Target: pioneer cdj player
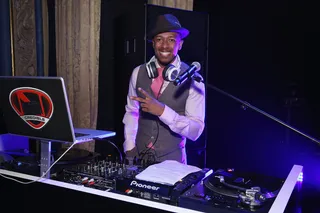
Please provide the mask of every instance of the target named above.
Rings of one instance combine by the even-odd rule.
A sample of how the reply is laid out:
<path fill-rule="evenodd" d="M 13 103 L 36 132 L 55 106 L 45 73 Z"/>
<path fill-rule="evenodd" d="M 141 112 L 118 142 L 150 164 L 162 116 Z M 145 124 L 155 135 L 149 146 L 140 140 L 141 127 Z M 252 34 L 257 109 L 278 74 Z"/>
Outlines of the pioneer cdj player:
<path fill-rule="evenodd" d="M 169 185 L 147 181 L 139 180 L 133 177 L 127 177 L 123 176 L 122 178 L 118 178 L 116 182 L 116 191 L 124 194 L 154 201 L 173 205 L 177 206 L 178 204 L 179 198 L 182 194 L 184 192 L 207 176 L 212 173 L 211 169 L 205 168 L 199 171 L 191 173 L 173 185 Z"/>

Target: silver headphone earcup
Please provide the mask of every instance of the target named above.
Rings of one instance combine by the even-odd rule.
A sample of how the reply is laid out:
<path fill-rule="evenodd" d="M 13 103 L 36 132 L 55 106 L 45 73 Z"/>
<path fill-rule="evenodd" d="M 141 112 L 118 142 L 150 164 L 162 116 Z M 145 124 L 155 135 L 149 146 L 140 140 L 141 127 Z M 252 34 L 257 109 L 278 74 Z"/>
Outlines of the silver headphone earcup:
<path fill-rule="evenodd" d="M 150 67 L 150 63 L 147 63 L 146 65 L 146 69 L 148 77 L 151 78 L 152 78 L 151 68 Z"/>
<path fill-rule="evenodd" d="M 168 81 L 173 82 L 178 76 L 179 72 L 178 68 L 175 67 L 175 66 L 171 64 L 166 67 L 166 70 L 163 71 L 163 78 Z"/>
<path fill-rule="evenodd" d="M 154 62 L 150 62 L 146 64 L 146 68 L 148 76 L 148 77 L 152 79 L 153 78 L 159 77 L 158 76 L 158 72 L 156 66 Z"/>

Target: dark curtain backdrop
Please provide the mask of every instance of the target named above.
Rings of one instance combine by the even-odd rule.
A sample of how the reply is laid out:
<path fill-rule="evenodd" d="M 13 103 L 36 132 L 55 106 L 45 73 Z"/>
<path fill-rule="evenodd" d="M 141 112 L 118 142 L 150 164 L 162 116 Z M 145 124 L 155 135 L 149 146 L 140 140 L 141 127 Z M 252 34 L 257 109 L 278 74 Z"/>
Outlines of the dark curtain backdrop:
<path fill-rule="evenodd" d="M 0 1 L 0 47 L 1 45 L 0 52 L 0 61 L 1 67 L 0 72 L 0 76 L 11 76 L 12 74 L 11 50 L 10 37 L 10 9 L 9 0 L 2 0 L 4 1 Z M 5 133 L 6 131 L 4 121 L 2 117 L 1 107 L 0 110 L 0 134 Z"/>
<path fill-rule="evenodd" d="M 12 71 L 11 50 L 11 45 L 10 40 L 11 42 L 10 27 L 10 1 L 8 0 L 2 0 L 4 1 L 0 1 L 0 47 L 1 45 L 0 52 L 0 66 L 1 64 L 0 75 L 3 75 L 8 76 L 12 75 Z"/>

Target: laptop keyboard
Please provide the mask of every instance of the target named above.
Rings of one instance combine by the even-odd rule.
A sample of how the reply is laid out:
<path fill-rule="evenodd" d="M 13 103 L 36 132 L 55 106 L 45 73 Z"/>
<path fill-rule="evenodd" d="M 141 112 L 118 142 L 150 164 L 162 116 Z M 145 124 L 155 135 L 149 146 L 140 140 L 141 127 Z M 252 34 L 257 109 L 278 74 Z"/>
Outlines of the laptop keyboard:
<path fill-rule="evenodd" d="M 77 137 L 88 136 L 90 134 L 79 133 L 75 132 L 75 137 Z"/>

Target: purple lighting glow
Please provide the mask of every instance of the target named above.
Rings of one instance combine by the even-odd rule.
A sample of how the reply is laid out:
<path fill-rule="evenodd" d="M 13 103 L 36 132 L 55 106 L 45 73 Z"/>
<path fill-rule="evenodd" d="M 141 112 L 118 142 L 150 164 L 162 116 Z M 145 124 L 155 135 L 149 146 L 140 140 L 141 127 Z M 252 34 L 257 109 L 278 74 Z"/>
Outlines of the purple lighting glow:
<path fill-rule="evenodd" d="M 300 182 L 304 181 L 303 180 L 303 172 L 301 172 L 298 177 L 297 181 Z"/>

